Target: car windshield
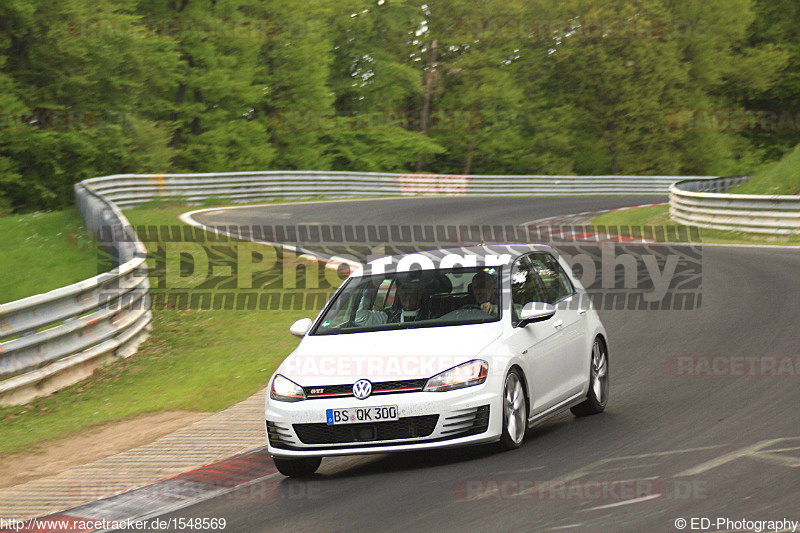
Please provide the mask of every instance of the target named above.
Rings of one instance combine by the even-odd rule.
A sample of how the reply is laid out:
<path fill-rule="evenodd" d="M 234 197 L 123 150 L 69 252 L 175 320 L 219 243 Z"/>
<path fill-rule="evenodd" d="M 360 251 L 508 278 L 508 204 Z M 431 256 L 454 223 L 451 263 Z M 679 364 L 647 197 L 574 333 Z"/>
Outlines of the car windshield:
<path fill-rule="evenodd" d="M 432 270 L 418 270 L 350 278 L 342 290 L 335 296 L 311 335 L 325 335 L 370 331 L 473 324 L 498 321 L 501 316 L 500 267 L 478 267 Z"/>

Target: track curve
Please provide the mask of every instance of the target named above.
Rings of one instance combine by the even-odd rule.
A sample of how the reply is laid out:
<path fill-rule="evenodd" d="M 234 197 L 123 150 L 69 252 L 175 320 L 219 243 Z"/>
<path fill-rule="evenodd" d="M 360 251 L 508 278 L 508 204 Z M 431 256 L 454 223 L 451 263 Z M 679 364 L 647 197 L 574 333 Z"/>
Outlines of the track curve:
<path fill-rule="evenodd" d="M 606 413 L 578 420 L 565 413 L 528 432 L 521 449 L 500 455 L 485 447 L 430 452 L 325 459 L 317 477 L 310 480 L 278 479 L 280 490 L 271 497 L 217 498 L 163 517 L 226 518 L 228 533 L 284 530 L 309 531 L 508 530 L 675 531 L 675 519 L 728 517 L 734 520 L 800 519 L 800 410 L 800 330 L 797 326 L 800 313 L 800 249 L 704 246 L 702 252 L 702 304 L 698 309 L 665 311 L 600 311 L 610 336 L 611 396 Z M 545 217 L 654 202 L 664 198 L 475 198 L 467 197 L 334 202 L 207 210 L 194 218 L 204 224 L 472 224 L 518 224 Z M 740 362 L 746 369 L 757 356 L 756 373 L 733 371 Z M 777 362 L 778 376 L 760 366 L 763 359 Z M 691 367 L 676 370 L 679 356 Z"/>

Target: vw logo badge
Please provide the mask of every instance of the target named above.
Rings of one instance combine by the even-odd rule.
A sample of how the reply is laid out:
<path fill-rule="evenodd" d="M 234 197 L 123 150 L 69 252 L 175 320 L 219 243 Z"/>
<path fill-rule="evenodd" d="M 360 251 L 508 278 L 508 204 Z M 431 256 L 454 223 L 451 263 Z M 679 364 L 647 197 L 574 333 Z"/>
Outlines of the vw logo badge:
<path fill-rule="evenodd" d="M 368 380 L 362 379 L 355 382 L 353 386 L 353 392 L 354 396 L 358 399 L 365 399 L 369 397 L 372 392 L 372 383 Z"/>

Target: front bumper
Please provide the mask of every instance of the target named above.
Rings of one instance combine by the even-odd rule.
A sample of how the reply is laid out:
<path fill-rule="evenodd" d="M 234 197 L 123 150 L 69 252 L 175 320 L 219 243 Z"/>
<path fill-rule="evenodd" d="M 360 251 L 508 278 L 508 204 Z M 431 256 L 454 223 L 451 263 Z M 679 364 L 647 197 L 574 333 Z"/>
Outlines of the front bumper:
<path fill-rule="evenodd" d="M 502 398 L 498 391 L 502 390 L 502 380 L 490 375 L 485 384 L 449 392 L 420 392 L 374 396 L 363 400 L 348 398 L 303 401 L 294 403 L 273 401 L 267 398 L 265 411 L 267 424 L 268 450 L 273 456 L 286 457 L 327 456 L 382 453 L 470 445 L 495 441 L 500 438 L 502 425 Z M 366 424 L 326 425 L 326 409 L 382 406 L 397 405 L 400 421 Z"/>

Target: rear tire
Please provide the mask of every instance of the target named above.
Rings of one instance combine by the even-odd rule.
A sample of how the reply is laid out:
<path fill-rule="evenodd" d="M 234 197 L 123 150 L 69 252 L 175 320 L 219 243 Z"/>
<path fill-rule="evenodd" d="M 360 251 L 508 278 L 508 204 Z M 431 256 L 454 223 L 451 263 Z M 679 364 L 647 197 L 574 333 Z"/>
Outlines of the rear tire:
<path fill-rule="evenodd" d="M 285 476 L 290 477 L 307 477 L 313 475 L 320 466 L 322 457 L 306 457 L 295 459 L 282 458 L 278 457 L 272 457 L 278 471 Z"/>
<path fill-rule="evenodd" d="M 500 449 L 506 451 L 519 448 L 523 441 L 527 427 L 528 408 L 523 385 L 523 380 L 520 373 L 516 368 L 512 368 L 506 377 L 503 394 L 503 424 L 501 437 L 499 443 Z"/>
<path fill-rule="evenodd" d="M 590 381 L 588 393 L 585 401 L 571 408 L 571 412 L 577 417 L 587 416 L 603 412 L 608 401 L 609 387 L 609 366 L 607 349 L 602 339 L 598 337 L 594 342 L 591 357 Z"/>

